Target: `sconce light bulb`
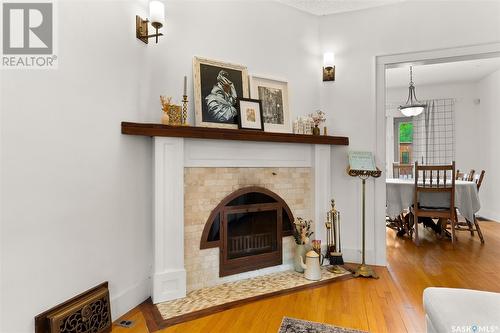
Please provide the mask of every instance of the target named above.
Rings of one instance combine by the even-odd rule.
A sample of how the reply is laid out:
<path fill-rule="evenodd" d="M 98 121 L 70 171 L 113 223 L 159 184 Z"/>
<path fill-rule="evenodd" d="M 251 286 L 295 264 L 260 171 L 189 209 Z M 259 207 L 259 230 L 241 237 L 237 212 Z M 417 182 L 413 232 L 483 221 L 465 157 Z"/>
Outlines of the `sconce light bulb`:
<path fill-rule="evenodd" d="M 165 22 L 165 8 L 163 2 L 162 2 L 158 0 L 152 0 L 149 4 L 150 13 L 150 17 L 149 19 L 153 27 L 157 28 L 158 29 L 162 27 Z"/>
<path fill-rule="evenodd" d="M 335 57 L 334 53 L 330 52 L 326 52 L 328 53 L 324 53 L 323 58 L 323 64 L 325 68 L 331 68 L 335 66 Z"/>

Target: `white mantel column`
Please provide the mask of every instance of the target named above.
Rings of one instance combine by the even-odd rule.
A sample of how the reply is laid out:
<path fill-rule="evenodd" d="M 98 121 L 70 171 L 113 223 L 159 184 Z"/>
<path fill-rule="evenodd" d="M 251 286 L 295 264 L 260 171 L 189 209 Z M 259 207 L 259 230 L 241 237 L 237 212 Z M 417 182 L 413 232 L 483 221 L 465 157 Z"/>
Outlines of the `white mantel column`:
<path fill-rule="evenodd" d="M 152 300 L 154 304 L 186 296 L 186 272 L 184 266 L 184 148 L 184 138 L 154 137 L 154 178 L 153 182 L 154 190 L 154 224 L 153 228 L 154 252 L 154 259 L 152 279 Z"/>
<path fill-rule="evenodd" d="M 313 152 L 314 192 L 313 190 L 314 196 L 313 200 L 314 208 L 314 222 L 315 222 L 313 238 L 322 240 L 322 247 L 326 249 L 326 230 L 325 226 L 326 214 L 331 208 L 330 201 L 332 198 L 331 171 L 332 173 L 331 160 L 331 145 L 314 145 Z"/>

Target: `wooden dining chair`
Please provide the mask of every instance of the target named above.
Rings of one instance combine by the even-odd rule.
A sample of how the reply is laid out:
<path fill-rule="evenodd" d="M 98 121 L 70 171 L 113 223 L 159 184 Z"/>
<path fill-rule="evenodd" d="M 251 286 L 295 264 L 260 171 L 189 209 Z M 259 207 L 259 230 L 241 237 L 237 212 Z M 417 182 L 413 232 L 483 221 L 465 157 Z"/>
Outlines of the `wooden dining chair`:
<path fill-rule="evenodd" d="M 467 219 L 461 220 L 459 218 L 459 213 L 457 208 L 455 208 L 455 227 L 457 231 L 469 231 L 472 237 L 476 231 L 478 235 L 482 244 L 484 244 L 484 238 L 481 229 L 477 220 L 476 216 L 474 214 L 474 221 L 468 221 Z M 482 170 L 480 174 L 476 176 L 475 172 L 470 178 L 470 181 L 474 181 L 477 186 L 477 190 L 479 191 L 485 175 L 485 170 Z"/>
<path fill-rule="evenodd" d="M 419 245 L 418 224 L 419 217 L 423 217 L 444 219 L 451 222 L 451 230 L 452 244 L 455 244 L 455 191 L 455 162 L 453 161 L 451 165 L 418 165 L 418 162 L 415 162 L 415 176 L 414 201 L 412 209 L 414 220 L 414 228 L 415 242 L 417 246 Z M 420 202 L 421 195 L 426 193 L 442 193 L 449 196 L 449 204 L 442 207 L 422 206 Z"/>
<path fill-rule="evenodd" d="M 476 170 L 472 169 L 467 173 L 463 172 L 459 172 L 461 171 L 457 169 L 455 178 L 456 180 L 469 181 L 473 181 L 474 179 L 475 171 Z"/>
<path fill-rule="evenodd" d="M 393 178 L 400 178 L 400 176 L 404 176 L 404 175 L 413 177 L 413 165 L 411 164 L 402 164 L 395 162 L 393 164 Z"/>
<path fill-rule="evenodd" d="M 474 176 L 474 179 L 473 179 L 476 183 L 478 192 L 480 188 L 484 178 L 485 172 L 485 170 L 482 170 L 478 177 Z"/>

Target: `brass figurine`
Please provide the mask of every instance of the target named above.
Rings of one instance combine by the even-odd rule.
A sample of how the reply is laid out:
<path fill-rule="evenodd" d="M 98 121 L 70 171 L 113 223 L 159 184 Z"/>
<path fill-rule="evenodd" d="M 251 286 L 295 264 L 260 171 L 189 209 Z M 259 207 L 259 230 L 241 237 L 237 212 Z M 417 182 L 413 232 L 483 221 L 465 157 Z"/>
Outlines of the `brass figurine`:
<path fill-rule="evenodd" d="M 162 105 L 163 114 L 161 122 L 165 125 L 177 126 L 182 125 L 182 113 L 181 106 L 172 104 L 172 97 L 160 96 L 160 100 Z"/>
<path fill-rule="evenodd" d="M 160 99 L 162 107 L 163 114 L 161 119 L 161 123 L 165 125 L 169 125 L 170 123 L 169 113 L 171 102 L 172 97 L 160 96 Z"/>

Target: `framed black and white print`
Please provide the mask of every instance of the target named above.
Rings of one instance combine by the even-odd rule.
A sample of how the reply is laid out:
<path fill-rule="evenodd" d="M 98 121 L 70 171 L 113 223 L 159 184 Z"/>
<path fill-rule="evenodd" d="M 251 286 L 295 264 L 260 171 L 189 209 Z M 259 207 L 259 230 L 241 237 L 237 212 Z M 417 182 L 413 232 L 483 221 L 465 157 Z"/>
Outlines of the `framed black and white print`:
<path fill-rule="evenodd" d="M 237 99 L 248 97 L 248 76 L 246 66 L 232 64 L 219 61 L 195 57 L 193 61 L 195 104 L 195 122 L 196 126 L 208 127 L 231 128 L 238 129 L 237 110 Z"/>
<path fill-rule="evenodd" d="M 262 101 L 264 124 L 265 131 L 270 132 L 292 133 L 291 120 L 288 99 L 288 82 L 271 78 L 267 78 L 262 76 L 252 75 L 250 78 L 250 86 L 251 98 L 256 98 Z"/>
<path fill-rule="evenodd" d="M 239 98 L 238 101 L 238 125 L 240 129 L 244 129 L 259 130 L 264 131 L 264 126 L 262 110 L 262 105 L 260 100 L 251 99 L 243 98 Z"/>

